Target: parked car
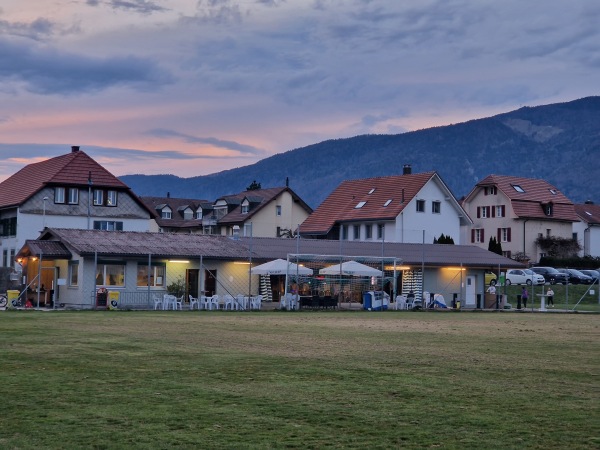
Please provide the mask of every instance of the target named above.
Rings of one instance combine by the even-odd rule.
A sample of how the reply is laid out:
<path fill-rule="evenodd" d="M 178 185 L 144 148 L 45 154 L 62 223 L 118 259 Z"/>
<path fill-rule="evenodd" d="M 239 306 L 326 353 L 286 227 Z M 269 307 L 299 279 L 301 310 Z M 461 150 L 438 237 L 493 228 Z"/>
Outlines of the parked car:
<path fill-rule="evenodd" d="M 506 285 L 517 284 L 525 284 L 530 285 L 534 284 L 538 285 L 541 284 L 545 284 L 545 280 L 544 276 L 538 274 L 528 269 L 511 269 L 506 272 Z"/>
<path fill-rule="evenodd" d="M 584 274 L 589 276 L 592 278 L 592 282 L 597 282 L 600 277 L 600 271 L 596 270 L 579 270 Z"/>
<path fill-rule="evenodd" d="M 557 270 L 566 274 L 568 274 L 569 283 L 576 284 L 592 284 L 592 278 L 586 275 L 575 269 L 558 268 Z"/>
<path fill-rule="evenodd" d="M 485 275 L 485 284 L 488 285 L 496 285 L 497 283 L 497 274 L 492 272 L 486 272 Z"/>
<path fill-rule="evenodd" d="M 544 276 L 545 280 L 552 285 L 559 283 L 560 284 L 567 284 L 568 279 L 568 275 L 564 273 L 560 272 L 556 269 L 551 267 L 539 266 L 541 267 L 532 267 L 531 270 L 536 273 Z"/>

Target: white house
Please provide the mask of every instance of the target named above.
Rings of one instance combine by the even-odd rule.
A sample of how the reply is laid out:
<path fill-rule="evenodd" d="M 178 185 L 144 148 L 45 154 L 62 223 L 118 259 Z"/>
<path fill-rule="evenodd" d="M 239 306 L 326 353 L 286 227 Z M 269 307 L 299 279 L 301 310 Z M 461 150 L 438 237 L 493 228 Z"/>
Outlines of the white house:
<path fill-rule="evenodd" d="M 341 183 L 301 225 L 300 230 L 302 237 L 309 238 L 410 243 L 431 243 L 442 235 L 451 237 L 457 245 L 461 242 L 461 226 L 467 226 L 473 223 L 447 186 L 436 172 L 412 174 L 409 166 L 405 166 L 403 175 L 350 180 Z"/>
<path fill-rule="evenodd" d="M 579 242 L 581 249 L 580 256 L 585 256 L 600 257 L 600 205 L 595 205 L 590 201 L 583 204 L 579 204 L 575 205 L 575 210 L 580 220 L 573 224 L 573 237 Z"/>

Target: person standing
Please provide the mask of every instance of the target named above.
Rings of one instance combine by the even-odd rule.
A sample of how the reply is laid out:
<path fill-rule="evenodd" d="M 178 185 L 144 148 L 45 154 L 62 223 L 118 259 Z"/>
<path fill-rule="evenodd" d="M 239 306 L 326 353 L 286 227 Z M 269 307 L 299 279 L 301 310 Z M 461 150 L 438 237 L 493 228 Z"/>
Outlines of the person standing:
<path fill-rule="evenodd" d="M 523 304 L 523 308 L 525 308 L 527 307 L 528 295 L 528 291 L 526 286 L 523 286 L 522 293 L 521 295 Z"/>
<path fill-rule="evenodd" d="M 554 306 L 554 300 L 553 302 L 554 293 L 551 287 L 550 287 L 547 292 L 546 294 L 548 302 L 548 306 L 552 305 L 553 308 Z"/>

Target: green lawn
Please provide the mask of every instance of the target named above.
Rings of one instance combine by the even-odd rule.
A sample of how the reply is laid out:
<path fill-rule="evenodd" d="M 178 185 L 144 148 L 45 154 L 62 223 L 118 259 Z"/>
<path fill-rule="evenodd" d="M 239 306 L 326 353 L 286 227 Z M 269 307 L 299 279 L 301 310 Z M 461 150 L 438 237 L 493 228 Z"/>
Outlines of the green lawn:
<path fill-rule="evenodd" d="M 600 303 L 599 290 L 597 285 L 592 286 L 593 294 L 589 293 L 590 285 L 570 285 L 566 286 L 561 284 L 551 286 L 555 294 L 554 299 L 555 309 L 566 309 L 571 310 L 575 307 L 575 311 L 591 311 L 600 312 Z M 512 285 L 514 286 L 498 286 L 497 291 L 500 294 L 507 294 L 509 302 L 516 308 L 517 304 L 516 296 L 522 292 L 523 286 Z M 532 307 L 531 299 L 533 302 L 533 308 L 539 308 L 540 304 L 540 298 L 538 294 L 542 294 L 542 288 L 545 293 L 550 286 L 528 286 L 529 297 L 528 308 Z"/>
<path fill-rule="evenodd" d="M 588 449 L 600 447 L 600 314 L 475 313 L 465 312 L 195 312 L 56 312 L 16 311 L 0 313 L 0 447 L 10 449 L 51 448 L 253 448 L 486 448 Z"/>

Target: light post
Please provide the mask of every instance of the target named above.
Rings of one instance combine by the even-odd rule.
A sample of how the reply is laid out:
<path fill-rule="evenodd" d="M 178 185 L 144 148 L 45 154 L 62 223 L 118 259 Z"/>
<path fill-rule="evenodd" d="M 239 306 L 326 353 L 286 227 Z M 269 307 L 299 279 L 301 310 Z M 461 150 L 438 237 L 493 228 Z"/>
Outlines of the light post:
<path fill-rule="evenodd" d="M 43 230 L 41 231 L 45 230 L 46 226 L 45 218 L 46 212 L 46 201 L 50 199 L 47 196 L 43 198 Z"/>

